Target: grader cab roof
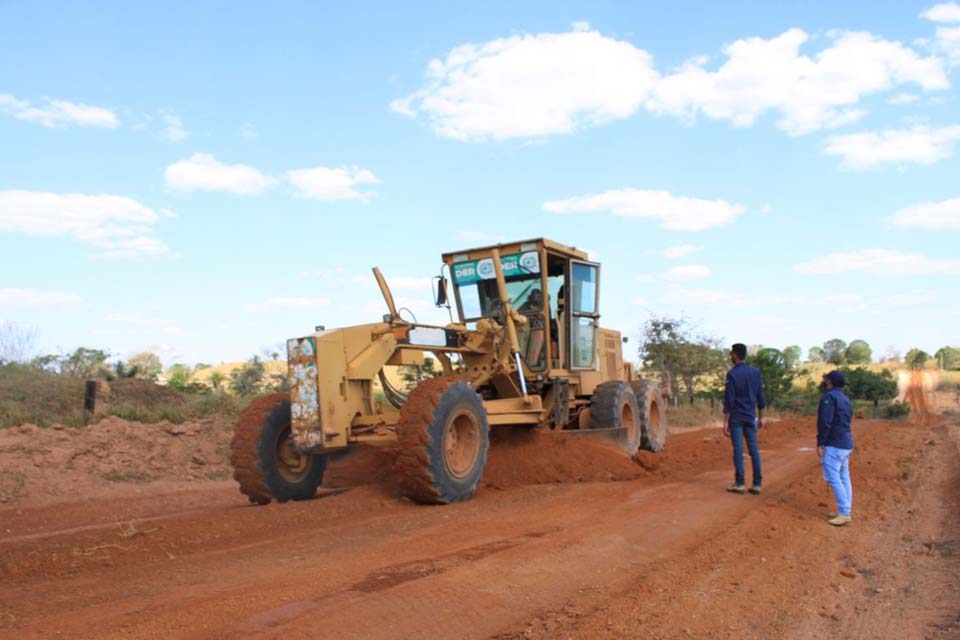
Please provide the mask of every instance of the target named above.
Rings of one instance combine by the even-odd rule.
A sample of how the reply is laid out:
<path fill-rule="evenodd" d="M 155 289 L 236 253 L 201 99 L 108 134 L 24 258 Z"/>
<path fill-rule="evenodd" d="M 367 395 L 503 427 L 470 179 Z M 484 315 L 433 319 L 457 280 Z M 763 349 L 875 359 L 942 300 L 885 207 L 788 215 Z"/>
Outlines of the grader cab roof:
<path fill-rule="evenodd" d="M 512 242 L 488 245 L 454 252 L 449 252 L 442 254 L 442 261 L 449 265 L 455 263 L 487 256 L 494 249 L 499 249 L 502 254 L 506 254 L 531 251 L 536 251 L 543 249 L 579 260 L 588 260 L 588 255 L 585 251 L 544 238 L 535 238 Z"/>

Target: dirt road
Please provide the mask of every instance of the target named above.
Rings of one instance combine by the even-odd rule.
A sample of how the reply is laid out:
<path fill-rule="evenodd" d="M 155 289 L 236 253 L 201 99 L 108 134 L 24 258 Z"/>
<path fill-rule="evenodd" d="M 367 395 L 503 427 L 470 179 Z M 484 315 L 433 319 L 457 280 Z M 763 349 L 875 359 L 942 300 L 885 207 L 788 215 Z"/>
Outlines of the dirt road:
<path fill-rule="evenodd" d="M 677 434 L 661 456 L 644 456 L 634 480 L 486 486 L 471 502 L 447 507 L 421 507 L 398 499 L 387 484 L 373 483 L 301 503 L 249 508 L 229 482 L 205 483 L 201 489 L 171 491 L 161 486 L 125 496 L 0 509 L 0 638 L 614 638 L 829 638 L 960 638 L 960 426 L 856 421 L 857 450 L 853 463 L 856 498 L 854 526 L 834 530 L 823 522 L 833 503 L 819 473 L 810 419 L 773 424 L 762 438 L 766 480 L 763 496 L 736 496 L 722 491 L 729 480 L 729 446 L 716 429 Z"/>

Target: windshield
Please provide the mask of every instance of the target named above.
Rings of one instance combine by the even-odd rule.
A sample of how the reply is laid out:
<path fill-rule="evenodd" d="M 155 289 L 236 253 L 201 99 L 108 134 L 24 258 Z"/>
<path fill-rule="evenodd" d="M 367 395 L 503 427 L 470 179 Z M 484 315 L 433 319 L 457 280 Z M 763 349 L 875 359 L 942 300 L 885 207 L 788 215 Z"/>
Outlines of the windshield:
<path fill-rule="evenodd" d="M 464 321 L 493 316 L 498 313 L 497 304 L 499 299 L 492 259 L 486 258 L 481 260 L 458 263 L 454 264 L 452 269 L 462 308 Z M 501 265 L 504 273 L 509 304 L 523 313 L 542 310 L 543 300 L 540 284 L 539 256 L 536 251 L 522 254 L 501 255 Z"/>

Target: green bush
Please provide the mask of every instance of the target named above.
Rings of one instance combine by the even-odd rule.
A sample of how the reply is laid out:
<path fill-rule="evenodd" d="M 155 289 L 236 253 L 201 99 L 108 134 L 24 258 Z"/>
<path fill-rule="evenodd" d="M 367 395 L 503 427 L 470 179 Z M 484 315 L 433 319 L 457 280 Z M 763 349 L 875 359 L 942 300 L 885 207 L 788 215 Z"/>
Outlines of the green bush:
<path fill-rule="evenodd" d="M 885 417 L 892 419 L 900 419 L 909 416 L 911 409 L 910 405 L 907 402 L 895 401 L 885 407 Z"/>
<path fill-rule="evenodd" d="M 184 421 L 184 415 L 179 406 L 166 404 L 149 406 L 138 403 L 126 402 L 108 406 L 103 412 L 98 412 L 97 418 L 111 416 L 132 422 L 153 423 L 165 420 L 179 424 Z"/>
<path fill-rule="evenodd" d="M 236 417 L 249 402 L 253 398 L 246 398 L 224 393 L 216 392 L 187 396 L 187 411 L 192 416 L 208 418 L 209 417 Z"/>
<path fill-rule="evenodd" d="M 72 376 L 62 375 L 21 364 L 9 363 L 0 366 L 0 428 L 30 423 L 45 427 L 51 424 L 72 422 L 71 426 L 83 426 L 76 421 L 83 415 L 84 379 Z"/>

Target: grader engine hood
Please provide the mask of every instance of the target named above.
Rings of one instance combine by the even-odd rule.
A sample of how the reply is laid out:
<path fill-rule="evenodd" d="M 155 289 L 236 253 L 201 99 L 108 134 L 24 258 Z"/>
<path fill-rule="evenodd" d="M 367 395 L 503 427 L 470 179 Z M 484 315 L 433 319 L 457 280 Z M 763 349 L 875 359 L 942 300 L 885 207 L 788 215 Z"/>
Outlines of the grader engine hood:
<path fill-rule="evenodd" d="M 309 337 L 288 340 L 287 346 L 288 358 L 288 379 L 290 383 L 291 413 L 291 428 L 297 448 L 305 450 L 318 448 L 323 446 L 317 362 L 317 345 L 315 337 Z"/>

